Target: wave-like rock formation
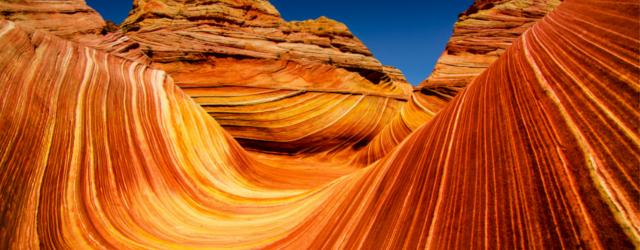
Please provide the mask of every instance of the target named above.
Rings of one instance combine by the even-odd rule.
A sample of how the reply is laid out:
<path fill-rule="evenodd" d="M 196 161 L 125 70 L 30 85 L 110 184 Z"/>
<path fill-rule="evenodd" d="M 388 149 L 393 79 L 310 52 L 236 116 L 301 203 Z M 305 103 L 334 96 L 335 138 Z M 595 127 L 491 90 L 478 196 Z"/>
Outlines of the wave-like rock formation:
<path fill-rule="evenodd" d="M 32 29 L 45 30 L 61 37 L 78 41 L 96 39 L 103 30 L 106 25 L 106 23 L 98 13 L 86 5 L 85 0 L 5 0 L 0 2 L 0 19 L 5 19 L 10 20 L 20 25 L 25 28 Z"/>
<path fill-rule="evenodd" d="M 136 0 L 129 16 L 122 25 L 122 31 L 108 36 L 91 46 L 142 62 L 167 72 L 183 90 L 202 106 L 228 131 L 246 147 L 259 152 L 299 155 L 333 154 L 340 152 L 349 155 L 367 143 L 391 120 L 412 92 L 412 88 L 397 69 L 382 65 L 345 25 L 329 18 L 321 17 L 315 20 L 286 22 L 268 1 L 226 1 Z"/>
<path fill-rule="evenodd" d="M 452 36 L 447 44 L 445 49 L 428 78 L 421 82 L 415 90 L 413 98 L 430 104 L 426 114 L 437 114 L 455 96 L 476 77 L 482 73 L 493 63 L 511 46 L 513 42 L 538 21 L 560 4 L 562 0 L 475 0 L 472 6 L 459 15 L 458 21 L 455 23 Z M 411 123 L 424 123 L 428 121 L 424 115 L 418 115 L 426 109 L 419 110 L 412 109 L 416 114 L 407 117 L 413 117 Z"/>
<path fill-rule="evenodd" d="M 631 249 L 640 247 L 640 168 L 640 113 L 636 105 L 640 95 L 640 22 L 638 1 L 567 0 L 512 43 L 500 58 L 449 101 L 445 108 L 390 150 L 382 158 L 363 167 L 352 162 L 329 160 L 340 153 L 325 153 L 325 161 L 248 152 L 188 92 L 195 89 L 179 87 L 173 76 L 115 52 L 68 41 L 42 31 L 33 31 L 11 21 L 0 21 L 0 200 L 0 248 L 111 248 L 134 249 L 234 248 L 303 249 L 340 248 L 376 249 L 380 248 L 483 249 L 544 248 Z M 262 94 L 273 97 L 282 94 L 245 86 L 230 93 L 228 102 L 250 102 Z M 355 133 L 352 123 L 334 123 L 321 133 Z M 410 98 L 411 105 L 429 110 L 427 99 Z M 344 119 L 353 120 L 356 113 L 344 109 Z M 273 105 L 272 109 L 295 106 L 285 102 Z M 372 105 L 362 111 L 381 115 L 383 110 L 371 111 Z M 361 96 L 389 99 L 393 97 L 369 94 Z M 380 128 L 393 136 L 396 128 Z M 448 94 L 436 91 L 422 98 Z M 310 106 L 329 107 L 336 101 Z M 299 111 L 311 115 L 319 111 L 312 109 Z"/>
<path fill-rule="evenodd" d="M 559 0 L 476 0 L 468 10 L 461 14 L 455 26 L 454 32 L 443 54 L 439 59 L 430 77 L 418 86 L 409 100 L 385 128 L 362 150 L 352 159 L 354 163 L 366 165 L 376 161 L 383 157 L 415 130 L 432 119 L 438 113 L 474 78 L 479 75 L 504 53 L 519 36 L 559 4 Z"/>

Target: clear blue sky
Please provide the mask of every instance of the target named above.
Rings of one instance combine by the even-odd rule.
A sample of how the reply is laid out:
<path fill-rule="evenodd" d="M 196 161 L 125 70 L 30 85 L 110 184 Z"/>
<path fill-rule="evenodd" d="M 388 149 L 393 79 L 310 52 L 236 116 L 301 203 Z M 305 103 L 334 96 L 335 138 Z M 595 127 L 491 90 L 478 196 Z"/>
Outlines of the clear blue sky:
<path fill-rule="evenodd" d="M 299 20 L 314 19 L 320 16 L 326 16 L 345 23 L 355 35 L 361 39 L 364 43 L 382 63 L 400 68 L 411 83 L 417 84 L 429 75 L 437 59 L 443 50 L 450 36 L 458 14 L 465 10 L 472 4 L 473 0 L 373 0 L 270 0 L 286 20 Z M 87 0 L 88 4 L 101 13 L 104 18 L 119 23 L 125 19 L 132 5 L 132 0 Z"/>

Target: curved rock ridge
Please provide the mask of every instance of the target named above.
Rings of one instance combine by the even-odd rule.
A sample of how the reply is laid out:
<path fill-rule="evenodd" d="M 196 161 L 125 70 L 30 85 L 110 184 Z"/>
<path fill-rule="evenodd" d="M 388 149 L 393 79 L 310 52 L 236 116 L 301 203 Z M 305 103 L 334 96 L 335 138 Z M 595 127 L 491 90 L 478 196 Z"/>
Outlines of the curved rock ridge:
<path fill-rule="evenodd" d="M 392 120 L 372 142 L 353 159 L 354 164 L 369 164 L 382 158 L 416 129 L 429 121 L 446 106 L 453 97 L 501 56 L 514 40 L 559 4 L 560 0 L 476 0 L 468 10 L 461 14 L 455 27 L 453 36 L 448 43 L 445 51 L 438 61 L 431 75 L 414 90 L 410 100 Z"/>
<path fill-rule="evenodd" d="M 89 44 L 93 47 L 150 65 L 168 73 L 180 87 L 215 118 L 245 147 L 254 151 L 293 155 L 311 156 L 321 153 L 350 155 L 368 143 L 394 116 L 411 94 L 412 88 L 399 70 L 381 64 L 344 24 L 325 17 L 312 20 L 286 22 L 268 1 L 174 1 L 140 0 L 134 2 L 134 8 L 122 26 L 122 30 Z"/>
<path fill-rule="evenodd" d="M 171 73 L 177 84 L 210 114 L 245 147 L 254 151 L 305 156 L 342 151 L 347 155 L 365 145 L 391 120 L 406 101 L 408 97 L 402 93 L 408 90 L 388 91 L 397 88 L 389 83 L 373 84 L 358 74 L 326 64 L 308 63 L 303 64 L 292 61 L 282 60 L 242 59 L 223 58 L 215 60 L 211 65 L 197 65 L 181 62 L 171 64 L 172 69 L 182 69 Z"/>
<path fill-rule="evenodd" d="M 454 27 L 453 33 L 442 55 L 438 60 L 431 75 L 421 83 L 420 87 L 446 86 L 455 87 L 464 87 L 497 60 L 518 37 L 535 23 L 560 4 L 561 0 L 476 0 L 470 8 L 461 14 Z"/>
<path fill-rule="evenodd" d="M 417 88 L 408 100 L 390 120 L 384 128 L 363 148 L 358 150 L 353 157 L 349 159 L 351 164 L 355 166 L 366 166 L 379 160 L 391 152 L 410 135 L 416 130 L 431 120 L 450 102 L 460 89 L 455 87 L 433 87 L 429 88 Z"/>
<path fill-rule="evenodd" d="M 640 111 L 636 108 L 640 93 L 640 52 L 639 2 L 632 0 L 609 1 L 567 0 L 515 41 L 495 63 L 475 79 L 427 123 L 419 126 L 381 159 L 362 168 L 344 162 L 318 161 L 247 152 L 199 105 L 180 89 L 166 72 L 38 31 L 25 30 L 12 22 L 0 21 L 0 168 L 0 248 L 155 249 L 249 248 L 292 249 L 354 248 L 363 249 L 490 249 L 505 248 L 632 249 L 640 247 L 640 168 Z M 418 97 L 411 99 L 406 107 L 425 105 Z M 448 93 L 445 89 L 438 93 L 418 92 L 425 98 Z"/>
<path fill-rule="evenodd" d="M 42 30 L 48 31 L 63 38 L 79 41 L 82 40 L 89 40 L 98 38 L 106 24 L 102 17 L 82 0 L 6 0 L 0 2 L 0 19 L 10 20 L 27 28 Z"/>

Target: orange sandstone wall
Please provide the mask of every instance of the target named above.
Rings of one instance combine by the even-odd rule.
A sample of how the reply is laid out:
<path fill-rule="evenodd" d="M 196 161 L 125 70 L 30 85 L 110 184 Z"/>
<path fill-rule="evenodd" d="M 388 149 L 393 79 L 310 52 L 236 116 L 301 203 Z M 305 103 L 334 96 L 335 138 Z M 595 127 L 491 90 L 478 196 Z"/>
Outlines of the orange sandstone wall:
<path fill-rule="evenodd" d="M 561 0 L 476 0 L 468 10 L 461 14 L 454 27 L 453 34 L 430 76 L 421 83 L 419 87 L 432 87 L 436 86 L 457 87 L 464 87 L 475 77 L 481 73 L 500 57 L 513 42 L 522 34 L 538 21 L 560 4 Z"/>
<path fill-rule="evenodd" d="M 100 15 L 92 9 L 82 0 L 62 0 L 58 1 L 26 0 L 6 0 L 0 2 L 0 19 L 10 20 L 27 28 L 34 29 L 45 30 L 64 38 L 78 41 L 95 39 L 99 36 L 106 24 Z"/>
<path fill-rule="evenodd" d="M 140 63 L 57 38 L 43 32 L 25 30 L 12 22 L 0 21 L 0 188 L 0 247 L 5 248 L 355 248 L 427 248 L 431 249 L 508 248 L 554 248 L 631 249 L 640 247 L 639 195 L 640 113 L 635 106 L 640 95 L 639 72 L 640 21 L 636 18 L 640 5 L 635 1 L 568 0 L 528 31 L 429 122 L 421 126 L 379 161 L 359 169 L 351 165 L 272 157 L 246 152 L 205 110 L 180 89 L 166 73 Z"/>

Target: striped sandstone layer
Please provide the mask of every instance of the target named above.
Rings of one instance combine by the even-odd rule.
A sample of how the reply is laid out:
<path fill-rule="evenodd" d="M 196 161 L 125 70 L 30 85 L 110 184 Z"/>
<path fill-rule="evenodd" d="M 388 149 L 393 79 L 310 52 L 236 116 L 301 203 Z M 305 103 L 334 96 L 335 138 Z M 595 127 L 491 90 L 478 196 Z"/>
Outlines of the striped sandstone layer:
<path fill-rule="evenodd" d="M 340 151 L 347 157 L 367 143 L 388 124 L 408 98 L 412 91 L 401 72 L 395 68 L 383 66 L 357 37 L 343 24 L 324 16 L 314 20 L 286 22 L 268 1 L 229 0 L 217 1 L 136 0 L 129 16 L 122 25 L 123 32 L 108 36 L 98 47 L 122 48 L 118 52 L 129 58 L 150 63 L 152 67 L 166 71 L 180 87 L 208 112 L 245 147 L 254 151 L 279 154 L 306 156 L 333 154 Z"/>
<path fill-rule="evenodd" d="M 0 183 L 0 248 L 269 248 L 273 249 L 330 248 L 410 248 L 449 249 L 542 248 L 631 249 L 640 247 L 639 168 L 640 148 L 637 101 L 640 96 L 640 68 L 638 48 L 640 40 L 639 2 L 631 1 L 568 0 L 513 43 L 503 56 L 473 81 L 427 124 L 421 126 L 384 158 L 364 168 L 317 162 L 304 165 L 287 158 L 271 158 L 248 153 L 200 106 L 184 93 L 165 72 L 37 31 L 26 31 L 11 22 L 0 21 Z"/>
<path fill-rule="evenodd" d="M 445 50 L 437 62 L 431 75 L 421 83 L 419 87 L 463 87 L 485 70 L 503 54 L 520 35 L 560 4 L 561 0 L 476 0 L 468 10 L 461 14 L 454 27 L 453 34 L 446 46 Z"/>
<path fill-rule="evenodd" d="M 374 84 L 391 83 L 383 66 L 358 38 L 354 36 L 344 24 L 325 17 L 314 20 L 287 22 L 281 18 L 279 13 L 267 0 L 227 0 L 213 1 L 155 0 L 136 0 L 132 11 L 122 25 L 128 36 L 140 42 L 154 62 L 163 65 L 167 72 L 184 72 L 178 67 L 173 67 L 170 63 L 185 62 L 198 62 L 222 58 L 280 60 L 293 61 L 301 63 L 319 63 L 337 66 L 358 73 Z M 407 84 L 404 79 L 396 84 Z"/>
<path fill-rule="evenodd" d="M 338 151 L 347 157 L 369 142 L 393 117 L 404 103 L 411 88 L 399 70 L 381 65 L 361 42 L 353 36 L 345 25 L 324 17 L 302 22 L 286 22 L 279 17 L 279 13 L 267 1 L 225 2 L 201 2 L 197 3 L 144 1 L 137 1 L 124 29 L 98 38 L 87 35 L 82 22 L 71 22 L 71 18 L 83 20 L 89 15 L 104 24 L 101 18 L 82 1 L 27 1 L 19 3 L 3 2 L 8 20 L 19 20 L 22 27 L 47 31 L 62 37 L 78 41 L 93 48 L 168 71 L 178 84 L 200 104 L 246 147 L 255 151 L 308 157 Z M 242 51 L 290 46 L 281 58 L 260 57 L 252 58 L 243 52 L 225 47 L 224 43 L 233 46 L 250 44 Z M 170 40 L 178 33 L 170 29 L 157 29 L 153 32 L 140 31 L 134 32 L 132 26 L 159 27 L 163 25 L 181 31 L 186 27 L 192 27 L 194 32 L 177 40 Z M 265 28 L 272 27 L 276 22 L 279 33 L 265 38 Z M 198 39 L 189 35 L 221 31 L 218 35 Z M 355 127 L 351 132 L 339 132 L 334 128 Z M 153 50 L 150 43 L 172 51 Z M 158 41 L 140 40 L 141 37 L 157 37 Z M 34 10 L 32 15 L 23 15 L 24 9 Z M 265 41 L 278 41 L 269 47 Z M 55 20 L 51 23 L 41 22 L 46 19 Z M 200 52 L 187 46 L 199 47 Z M 68 23 L 79 24 L 62 27 Z M 65 34 L 58 32 L 64 27 Z M 375 85 L 370 79 L 377 79 Z"/>
<path fill-rule="evenodd" d="M 74 40 L 89 40 L 98 38 L 106 24 L 100 15 L 95 11 L 86 5 L 85 1 L 81 0 L 5 0 L 0 2 L 0 19 L 10 20 L 26 28 L 32 29 L 45 30 L 63 38 Z"/>
<path fill-rule="evenodd" d="M 438 114 L 464 87 L 485 70 L 503 54 L 518 37 L 558 5 L 561 1 L 555 0 L 476 0 L 468 10 L 461 14 L 455 26 L 453 34 L 443 54 L 439 59 L 431 75 L 415 89 L 409 101 L 391 121 L 355 158 L 354 163 L 367 164 L 375 161 L 383 157 L 415 130 Z"/>

